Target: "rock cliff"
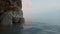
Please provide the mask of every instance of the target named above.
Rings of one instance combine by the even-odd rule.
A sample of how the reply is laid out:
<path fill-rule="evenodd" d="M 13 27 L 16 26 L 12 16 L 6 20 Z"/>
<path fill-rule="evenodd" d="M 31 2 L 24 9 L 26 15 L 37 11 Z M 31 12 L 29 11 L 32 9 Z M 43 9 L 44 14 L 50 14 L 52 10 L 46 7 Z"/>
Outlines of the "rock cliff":
<path fill-rule="evenodd" d="M 14 23 L 20 23 L 21 19 L 23 22 L 22 18 L 23 20 L 23 16 L 22 5 L 22 1 L 20 0 L 0 0 L 0 23 L 6 25 L 10 25 Z"/>

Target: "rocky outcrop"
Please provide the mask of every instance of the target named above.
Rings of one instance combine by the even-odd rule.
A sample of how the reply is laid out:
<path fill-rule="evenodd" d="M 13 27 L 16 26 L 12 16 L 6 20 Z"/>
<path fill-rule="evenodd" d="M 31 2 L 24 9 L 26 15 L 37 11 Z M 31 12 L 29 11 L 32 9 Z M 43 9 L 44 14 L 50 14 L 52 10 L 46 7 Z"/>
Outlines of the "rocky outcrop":
<path fill-rule="evenodd" d="M 22 1 L 21 0 L 0 0 L 0 13 L 7 12 L 8 11 L 8 12 L 12 10 L 15 11 L 19 9 L 22 9 Z M 8 10 L 9 10 L 9 11 Z"/>
<path fill-rule="evenodd" d="M 21 19 L 23 19 L 23 15 L 22 6 L 22 1 L 20 0 L 0 0 L 0 23 L 4 25 L 10 25 L 14 23 L 21 23 L 23 21 L 25 21 Z M 22 20 L 22 21 L 21 22 L 21 20 Z"/>

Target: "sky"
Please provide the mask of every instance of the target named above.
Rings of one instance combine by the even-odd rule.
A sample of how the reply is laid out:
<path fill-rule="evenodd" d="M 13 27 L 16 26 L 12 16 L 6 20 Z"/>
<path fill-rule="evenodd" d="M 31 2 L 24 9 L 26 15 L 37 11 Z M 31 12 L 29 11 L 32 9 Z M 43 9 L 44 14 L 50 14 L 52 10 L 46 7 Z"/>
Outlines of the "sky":
<path fill-rule="evenodd" d="M 28 8 L 26 7 L 30 8 L 34 9 L 38 9 L 44 10 L 46 8 L 47 9 L 48 8 L 49 9 L 60 8 L 60 0 L 22 0 L 24 5 L 23 7 L 26 9 Z M 30 4 L 30 6 L 28 7 L 27 3 L 28 4 Z M 42 8 L 43 9 L 41 9 L 41 8 Z"/>
<path fill-rule="evenodd" d="M 22 2 L 23 6 L 23 10 L 25 14 L 34 14 L 41 13 L 45 13 L 53 11 L 53 12 L 56 11 L 60 11 L 59 8 L 60 10 L 60 0 L 22 0 L 23 4 Z"/>
<path fill-rule="evenodd" d="M 57 23 L 58 22 L 59 24 L 60 20 L 59 22 L 60 18 L 60 0 L 22 0 L 23 9 L 22 7 L 24 14 L 24 15 L 25 18 L 29 18 L 33 20 L 38 21 L 42 20 L 43 22 L 47 22 L 49 19 L 49 22 L 56 22 Z"/>
<path fill-rule="evenodd" d="M 28 13 L 29 11 L 30 13 L 36 12 L 37 13 L 38 10 L 40 14 L 41 12 L 46 12 L 52 10 L 52 11 L 55 11 L 60 9 L 60 0 L 22 0 L 23 3 L 23 10 L 24 10 L 24 12 Z M 27 11 L 27 12 L 26 12 Z"/>

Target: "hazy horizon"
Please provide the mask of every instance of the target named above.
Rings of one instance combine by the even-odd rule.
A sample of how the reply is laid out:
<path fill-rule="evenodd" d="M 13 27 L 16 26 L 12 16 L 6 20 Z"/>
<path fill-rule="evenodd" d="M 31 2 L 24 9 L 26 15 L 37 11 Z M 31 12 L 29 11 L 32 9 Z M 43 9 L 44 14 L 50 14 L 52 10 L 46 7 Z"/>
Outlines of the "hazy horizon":
<path fill-rule="evenodd" d="M 60 7 L 60 1 L 59 3 L 60 0 L 22 0 L 23 7 L 24 17 L 27 19 L 33 21 L 31 22 L 36 22 L 47 23 L 51 23 L 57 25 L 59 25 L 60 23 L 60 9 L 59 11 Z"/>

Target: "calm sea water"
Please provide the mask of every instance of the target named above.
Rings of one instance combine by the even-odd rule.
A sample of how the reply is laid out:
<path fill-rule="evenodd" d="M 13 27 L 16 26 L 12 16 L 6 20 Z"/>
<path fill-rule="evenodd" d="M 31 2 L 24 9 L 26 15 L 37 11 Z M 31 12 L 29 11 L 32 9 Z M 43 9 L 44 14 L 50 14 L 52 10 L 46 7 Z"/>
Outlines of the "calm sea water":
<path fill-rule="evenodd" d="M 24 14 L 26 15 L 25 18 L 27 16 L 26 20 L 25 29 L 23 30 L 24 34 L 60 34 L 60 16 L 58 15 L 60 15 L 59 11 L 55 11 L 51 12 L 53 11 L 49 12 L 46 12 L 40 13 L 38 10 L 37 13 Z"/>

